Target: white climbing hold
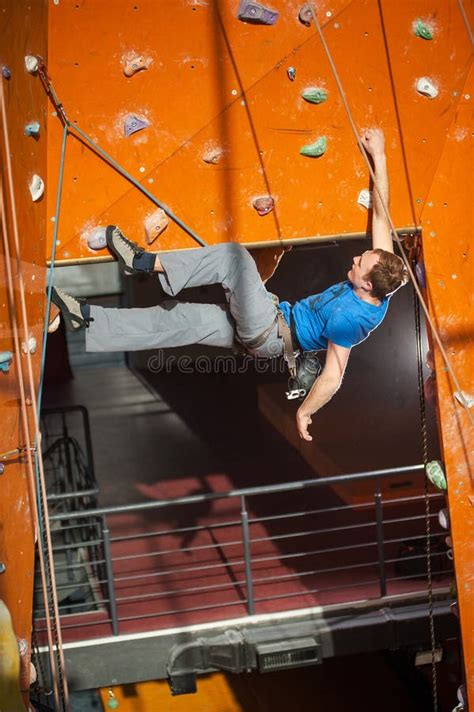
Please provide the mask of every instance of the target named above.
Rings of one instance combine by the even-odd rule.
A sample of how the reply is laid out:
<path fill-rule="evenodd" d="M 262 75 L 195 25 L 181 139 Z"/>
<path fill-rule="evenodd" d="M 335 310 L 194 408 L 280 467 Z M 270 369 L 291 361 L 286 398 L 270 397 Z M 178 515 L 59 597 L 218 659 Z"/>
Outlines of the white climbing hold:
<path fill-rule="evenodd" d="M 438 520 L 441 527 L 446 530 L 449 530 L 450 526 L 449 508 L 442 508 L 438 513 Z"/>
<path fill-rule="evenodd" d="M 224 153 L 224 149 L 219 146 L 210 146 L 206 148 L 206 149 L 202 157 L 203 161 L 209 164 L 217 164 L 221 159 Z"/>
<path fill-rule="evenodd" d="M 372 206 L 372 192 L 366 189 L 364 189 L 360 191 L 357 202 L 361 205 L 367 209 L 370 209 Z"/>
<path fill-rule="evenodd" d="M 168 217 L 162 209 L 158 209 L 147 217 L 144 222 L 147 244 L 150 244 L 165 230 L 169 223 Z"/>
<path fill-rule="evenodd" d="M 45 186 L 44 182 L 40 176 L 36 174 L 34 174 L 30 181 L 29 186 L 30 193 L 33 201 L 34 202 L 38 201 L 44 194 Z"/>
<path fill-rule="evenodd" d="M 32 74 L 37 72 L 39 67 L 39 58 L 33 55 L 26 55 L 24 59 L 25 63 L 25 67 L 28 72 Z"/>
<path fill-rule="evenodd" d="M 426 97 L 433 99 L 437 97 L 439 93 L 438 89 L 434 82 L 428 77 L 422 77 L 417 80 L 416 87 L 417 92 Z"/>
<path fill-rule="evenodd" d="M 147 58 L 142 55 L 132 54 L 126 56 L 123 60 L 123 71 L 126 77 L 132 77 L 136 73 L 142 70 L 147 70 L 151 62 L 150 58 Z"/>
<path fill-rule="evenodd" d="M 26 342 L 22 342 L 21 346 L 22 350 L 25 354 L 29 352 L 30 354 L 34 354 L 36 351 L 37 346 L 37 342 L 35 337 L 31 336 L 28 340 L 28 341 L 27 345 Z"/>
<path fill-rule="evenodd" d="M 107 244 L 106 239 L 106 227 L 96 227 L 91 233 L 87 235 L 87 243 L 89 248 L 95 250 L 100 250 L 106 248 Z"/>
<path fill-rule="evenodd" d="M 474 403 L 474 396 L 471 395 L 463 391 L 455 391 L 454 395 L 457 401 L 464 407 L 469 409 L 473 407 Z"/>

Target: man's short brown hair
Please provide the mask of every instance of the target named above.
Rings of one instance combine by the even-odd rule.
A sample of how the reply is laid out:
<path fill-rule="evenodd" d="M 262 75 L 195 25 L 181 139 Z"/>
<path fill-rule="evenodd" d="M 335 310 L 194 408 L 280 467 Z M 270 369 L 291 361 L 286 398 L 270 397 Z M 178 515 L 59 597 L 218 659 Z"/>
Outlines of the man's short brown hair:
<path fill-rule="evenodd" d="M 378 299 L 381 300 L 389 294 L 393 292 L 407 281 L 408 273 L 405 265 L 400 257 L 383 249 L 377 248 L 372 251 L 379 256 L 379 260 L 365 277 L 368 280 L 372 283 L 372 295 Z"/>

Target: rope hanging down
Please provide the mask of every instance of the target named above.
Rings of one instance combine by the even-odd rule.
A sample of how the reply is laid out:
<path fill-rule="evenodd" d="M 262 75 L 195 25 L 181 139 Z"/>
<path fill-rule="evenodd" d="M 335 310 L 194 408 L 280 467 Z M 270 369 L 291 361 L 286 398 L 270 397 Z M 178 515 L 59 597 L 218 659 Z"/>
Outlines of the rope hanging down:
<path fill-rule="evenodd" d="M 424 481 L 425 515 L 426 539 L 426 555 L 428 603 L 429 626 L 431 649 L 431 664 L 432 682 L 433 712 L 438 712 L 437 670 L 436 665 L 436 644 L 434 618 L 431 555 L 431 521 L 430 502 L 428 486 L 429 481 L 426 475 Z M 413 291 L 415 320 L 417 367 L 417 372 L 419 399 L 421 433 L 422 457 L 425 470 L 428 463 L 428 434 L 426 416 L 426 406 L 424 390 L 422 337 L 420 313 L 420 302 L 415 291 Z"/>
<path fill-rule="evenodd" d="M 42 511 L 47 513 L 46 489 L 42 457 L 40 447 L 41 437 L 36 402 L 35 384 L 31 354 L 27 348 L 26 359 L 30 403 L 34 406 L 32 410 L 34 438 L 30 436 L 30 426 L 27 405 L 25 382 L 23 374 L 18 325 L 8 235 L 6 208 L 2 184 L 0 197 L 7 280 L 15 349 L 17 360 L 17 370 L 20 392 L 22 423 L 26 439 L 29 502 L 33 515 L 34 527 L 40 538 L 39 555 L 42 586 L 46 604 L 45 609 L 48 642 L 55 701 L 58 710 L 68 710 L 68 692 L 67 681 L 63 674 L 64 664 L 55 578 L 50 531 L 47 517 L 41 522 L 38 506 L 39 503 Z M 20 256 L 20 245 L 7 118 L 3 82 L 0 82 L 0 106 L 5 154 L 5 163 L 12 224 L 19 292 L 20 311 L 25 342 L 27 344 L 30 332 L 26 308 L 25 287 Z M 33 438 L 35 447 L 30 444 Z M 55 632 L 53 641 L 52 628 Z M 52 626 L 50 613 L 52 613 Z"/>
<path fill-rule="evenodd" d="M 471 425 L 474 425 L 474 419 L 470 411 L 458 379 L 452 367 L 435 325 L 430 315 L 409 260 L 397 232 L 386 203 L 380 190 L 371 164 L 362 143 L 358 131 L 333 59 L 321 29 L 313 4 L 309 4 L 313 21 L 322 44 L 332 72 L 338 88 L 339 93 L 358 146 L 365 161 L 375 189 L 382 205 L 394 238 L 398 245 L 410 278 L 432 332 L 452 381 L 455 386 L 466 412 Z"/>

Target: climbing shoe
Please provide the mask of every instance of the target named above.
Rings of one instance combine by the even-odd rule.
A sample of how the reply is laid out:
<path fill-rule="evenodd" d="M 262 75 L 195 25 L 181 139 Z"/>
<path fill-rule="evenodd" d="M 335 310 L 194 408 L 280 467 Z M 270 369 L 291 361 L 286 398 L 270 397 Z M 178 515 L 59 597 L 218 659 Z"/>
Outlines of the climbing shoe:
<path fill-rule="evenodd" d="M 85 299 L 81 298 L 76 298 L 66 293 L 57 287 L 52 287 L 51 300 L 59 309 L 64 320 L 66 327 L 72 331 L 77 331 L 89 325 L 91 319 L 84 316 L 83 309 L 89 309 Z"/>
<path fill-rule="evenodd" d="M 129 275 L 137 271 L 152 271 L 152 269 L 142 267 L 140 263 L 145 257 L 145 261 L 148 262 L 146 258 L 150 257 L 150 263 L 155 260 L 153 256 L 135 243 L 127 239 L 115 225 L 109 225 L 106 230 L 106 239 L 108 248 L 115 256 L 118 260 L 125 274 Z"/>

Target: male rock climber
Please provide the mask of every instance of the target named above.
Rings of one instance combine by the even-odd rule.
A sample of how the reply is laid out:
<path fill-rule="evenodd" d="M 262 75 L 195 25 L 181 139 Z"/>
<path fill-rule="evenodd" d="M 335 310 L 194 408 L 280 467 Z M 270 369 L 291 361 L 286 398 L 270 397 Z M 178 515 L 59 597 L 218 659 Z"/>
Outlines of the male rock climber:
<path fill-rule="evenodd" d="M 156 273 L 164 292 L 174 298 L 182 289 L 217 283 L 223 284 L 227 305 L 187 303 L 170 301 L 148 308 L 113 309 L 90 305 L 55 288 L 51 299 L 60 309 L 68 327 L 74 329 L 86 328 L 86 351 L 113 351 L 151 349 L 200 344 L 231 348 L 237 339 L 255 357 L 276 357 L 289 350 L 304 352 L 327 350 L 325 366 L 298 410 L 296 418 L 299 435 L 304 440 L 312 440 L 308 428 L 315 413 L 328 402 L 340 387 L 351 348 L 366 339 L 381 322 L 386 314 L 391 294 L 404 283 L 406 276 L 403 261 L 394 254 L 390 227 L 378 194 L 373 190 L 372 248 L 355 257 L 345 281 L 291 305 L 287 302 L 277 303 L 267 291 L 250 254 L 239 243 L 230 243 L 165 254 L 149 253 L 127 239 L 115 225 L 107 228 L 107 244 L 127 275 L 137 271 Z M 388 206 L 389 192 L 383 132 L 378 128 L 362 132 L 363 147 L 372 158 L 376 181 L 384 201 Z"/>

